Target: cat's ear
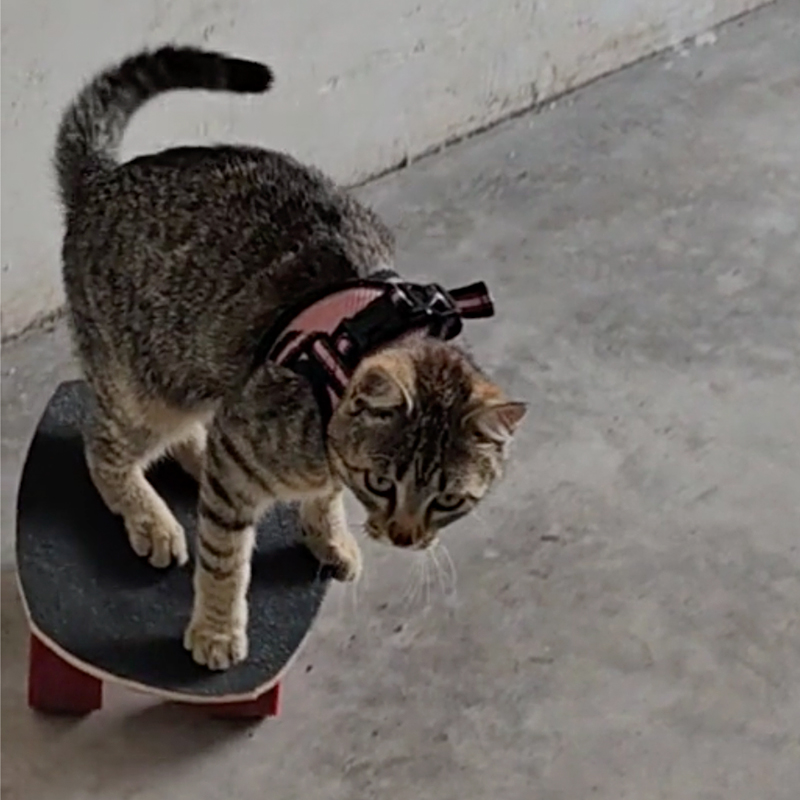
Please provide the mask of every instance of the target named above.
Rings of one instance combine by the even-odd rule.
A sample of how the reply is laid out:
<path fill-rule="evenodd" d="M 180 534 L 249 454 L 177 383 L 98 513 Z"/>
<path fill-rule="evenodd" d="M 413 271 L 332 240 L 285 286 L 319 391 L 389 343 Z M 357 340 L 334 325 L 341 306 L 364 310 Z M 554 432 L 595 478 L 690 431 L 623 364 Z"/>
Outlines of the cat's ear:
<path fill-rule="evenodd" d="M 351 401 L 356 408 L 363 407 L 377 411 L 386 411 L 396 408 L 404 407 L 410 411 L 413 406 L 412 388 L 413 384 L 413 374 L 411 368 L 402 359 L 388 358 L 375 358 L 364 364 L 355 376 L 351 394 Z"/>
<path fill-rule="evenodd" d="M 481 435 L 497 443 L 504 443 L 512 438 L 527 411 L 527 404 L 516 401 L 491 401 L 480 406 L 470 415 L 470 421 Z"/>

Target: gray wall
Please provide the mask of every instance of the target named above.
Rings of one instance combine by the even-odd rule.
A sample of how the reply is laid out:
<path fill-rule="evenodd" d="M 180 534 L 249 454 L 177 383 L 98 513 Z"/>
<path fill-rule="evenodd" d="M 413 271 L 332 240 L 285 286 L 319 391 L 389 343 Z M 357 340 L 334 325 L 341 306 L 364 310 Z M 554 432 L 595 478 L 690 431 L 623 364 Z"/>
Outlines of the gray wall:
<path fill-rule="evenodd" d="M 14 333 L 62 303 L 57 256 L 61 226 L 48 162 L 60 111 L 81 82 L 98 68 L 137 48 L 170 40 L 197 43 L 268 61 L 277 71 L 277 84 L 271 96 L 245 99 L 194 95 L 173 96 L 153 103 L 136 118 L 126 142 L 126 156 L 177 142 L 246 141 L 284 149 L 321 167 L 343 182 L 357 181 L 438 144 L 566 90 L 653 51 L 678 42 L 736 14 L 762 4 L 763 0 L 325 0 L 146 0 L 122 3 L 118 0 L 4 0 L 2 30 L 2 334 Z"/>

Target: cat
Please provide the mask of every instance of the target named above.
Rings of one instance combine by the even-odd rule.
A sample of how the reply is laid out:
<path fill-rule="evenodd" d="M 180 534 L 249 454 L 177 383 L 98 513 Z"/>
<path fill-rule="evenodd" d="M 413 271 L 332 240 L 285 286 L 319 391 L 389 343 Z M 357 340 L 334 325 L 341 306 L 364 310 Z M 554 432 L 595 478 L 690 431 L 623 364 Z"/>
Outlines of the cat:
<path fill-rule="evenodd" d="M 429 547 L 439 530 L 470 512 L 502 473 L 510 441 L 525 413 L 525 403 L 509 400 L 458 345 L 416 334 L 372 352 L 359 364 L 329 422 L 323 420 L 313 391 L 304 377 L 272 361 L 255 359 L 261 337 L 280 312 L 306 293 L 393 267 L 393 234 L 376 215 L 317 170 L 283 154 L 249 146 L 178 147 L 120 163 L 117 153 L 130 116 L 154 95 L 180 88 L 262 94 L 272 86 L 273 74 L 265 65 L 190 47 L 167 46 L 137 54 L 100 73 L 83 88 L 61 118 L 54 159 L 66 225 L 62 249 L 63 277 L 70 326 L 82 370 L 94 397 L 94 412 L 83 437 L 91 479 L 109 509 L 122 517 L 132 549 L 157 568 L 189 560 L 184 530 L 144 475 L 147 466 L 167 452 L 199 482 L 198 537 L 193 607 L 183 642 L 197 663 L 222 670 L 247 658 L 247 596 L 255 523 L 274 501 L 298 501 L 304 544 L 341 580 L 356 580 L 362 565 L 360 550 L 346 523 L 341 493 L 348 487 L 367 509 L 367 535 L 405 548 Z"/>

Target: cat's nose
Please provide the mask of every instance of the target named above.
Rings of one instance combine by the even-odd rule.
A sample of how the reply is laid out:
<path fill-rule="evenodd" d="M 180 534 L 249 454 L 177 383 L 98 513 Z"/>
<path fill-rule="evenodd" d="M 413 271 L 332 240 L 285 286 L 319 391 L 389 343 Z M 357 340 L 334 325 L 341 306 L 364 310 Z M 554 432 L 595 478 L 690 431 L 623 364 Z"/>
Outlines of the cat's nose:
<path fill-rule="evenodd" d="M 390 538 L 393 544 L 399 547 L 412 547 L 416 541 L 416 533 L 414 524 L 406 524 L 402 521 L 392 520 L 389 524 L 388 529 Z"/>

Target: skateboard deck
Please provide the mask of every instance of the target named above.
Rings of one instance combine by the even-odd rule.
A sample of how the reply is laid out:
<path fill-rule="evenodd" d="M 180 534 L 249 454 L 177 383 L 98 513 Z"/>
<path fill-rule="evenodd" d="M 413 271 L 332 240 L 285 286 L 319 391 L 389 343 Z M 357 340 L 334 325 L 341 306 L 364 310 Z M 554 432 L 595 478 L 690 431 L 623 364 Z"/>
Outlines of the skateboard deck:
<path fill-rule="evenodd" d="M 185 528 L 192 557 L 188 565 L 158 570 L 132 552 L 121 519 L 108 510 L 92 483 L 84 458 L 82 429 L 91 409 L 92 395 L 82 380 L 61 384 L 50 401 L 38 425 L 24 466 L 18 497 L 16 542 L 19 586 L 32 633 L 29 679 L 29 705 L 45 711 L 83 712 L 99 708 L 102 682 L 115 683 L 169 700 L 208 705 L 228 716 L 261 716 L 277 712 L 278 682 L 291 664 L 315 620 L 329 584 L 327 572 L 299 541 L 296 509 L 280 504 L 259 523 L 249 596 L 249 655 L 244 662 L 220 673 L 196 664 L 181 643 L 191 610 L 197 484 L 171 460 L 164 460 L 147 475 Z"/>

